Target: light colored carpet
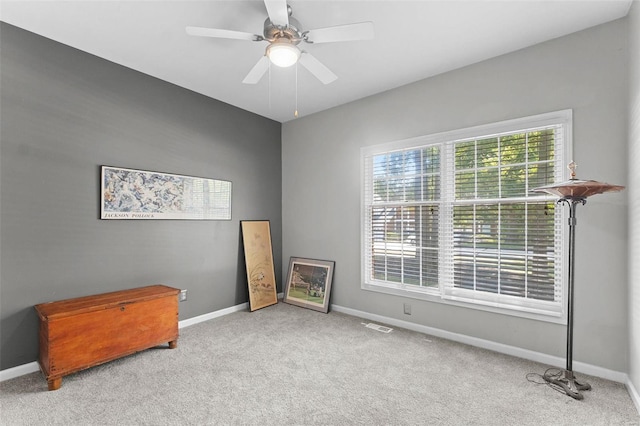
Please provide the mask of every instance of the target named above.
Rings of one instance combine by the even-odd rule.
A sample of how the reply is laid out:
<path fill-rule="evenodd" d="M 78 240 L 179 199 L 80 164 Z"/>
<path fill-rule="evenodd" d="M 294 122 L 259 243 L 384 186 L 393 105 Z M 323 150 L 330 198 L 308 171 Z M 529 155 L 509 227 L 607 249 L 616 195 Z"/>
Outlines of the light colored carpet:
<path fill-rule="evenodd" d="M 177 349 L 156 348 L 65 377 L 59 390 L 48 392 L 46 382 L 38 372 L 0 383 L 0 424 L 5 425 L 63 424 L 68 425 L 193 425 L 216 424 L 281 425 L 285 424 L 372 425 L 639 425 L 640 418 L 623 384 L 578 375 L 593 386 L 582 401 L 577 401 L 555 391 L 547 385 L 536 385 L 526 379 L 527 373 L 543 373 L 547 366 L 402 329 L 386 334 L 364 327 L 364 320 L 339 313 L 325 314 L 280 303 L 255 312 L 239 312 L 181 329 Z"/>

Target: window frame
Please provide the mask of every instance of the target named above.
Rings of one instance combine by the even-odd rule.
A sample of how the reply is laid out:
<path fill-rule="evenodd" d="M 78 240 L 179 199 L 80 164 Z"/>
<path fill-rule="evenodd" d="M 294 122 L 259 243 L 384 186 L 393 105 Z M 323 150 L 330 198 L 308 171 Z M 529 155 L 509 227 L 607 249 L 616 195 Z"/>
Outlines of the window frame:
<path fill-rule="evenodd" d="M 568 227 L 564 226 L 569 215 L 561 205 L 556 205 L 556 209 L 559 213 L 554 225 L 560 228 L 560 272 L 555 282 L 560 285 L 560 300 L 551 302 L 537 301 L 532 304 L 528 299 L 501 295 L 497 298 L 485 297 L 486 300 L 470 300 L 445 294 L 445 284 L 443 280 L 443 268 L 439 267 L 438 287 L 428 288 L 373 279 L 369 279 L 368 257 L 371 253 L 367 245 L 374 238 L 368 235 L 368 208 L 374 204 L 368 204 L 367 192 L 373 183 L 373 175 L 367 183 L 367 159 L 376 155 L 402 150 L 416 149 L 439 144 L 442 152 L 457 141 L 473 139 L 483 139 L 502 134 L 522 132 L 548 126 L 561 125 L 561 147 L 554 149 L 554 165 L 557 170 L 555 180 L 560 181 L 568 179 L 568 171 L 565 166 L 572 157 L 573 146 L 572 137 L 572 109 L 558 111 L 422 136 L 370 146 L 361 147 L 361 289 L 371 291 L 503 314 L 561 324 L 566 324 L 567 320 L 566 304 L 567 290 L 568 260 L 566 254 L 568 247 Z M 438 252 L 439 266 L 451 263 L 445 259 L 454 242 L 443 239 L 446 220 L 439 220 L 440 248 L 444 244 L 447 248 Z M 440 161 L 441 192 L 444 193 L 447 180 L 452 178 L 453 172 L 446 158 Z M 441 195 L 440 201 L 440 218 L 450 213 L 455 203 L 445 201 Z M 526 195 L 530 200 L 555 202 L 558 198 L 545 194 Z M 511 303 L 504 303 L 505 298 L 509 298 Z"/>

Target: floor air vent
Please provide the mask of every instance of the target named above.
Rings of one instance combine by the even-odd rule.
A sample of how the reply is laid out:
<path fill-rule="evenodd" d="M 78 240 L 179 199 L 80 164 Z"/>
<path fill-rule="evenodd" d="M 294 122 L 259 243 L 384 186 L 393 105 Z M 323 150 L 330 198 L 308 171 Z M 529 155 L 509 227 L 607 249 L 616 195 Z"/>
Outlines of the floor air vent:
<path fill-rule="evenodd" d="M 378 324 L 370 323 L 361 323 L 366 326 L 364 327 L 370 328 L 383 333 L 390 333 L 393 329 L 389 327 L 383 326 Z"/>

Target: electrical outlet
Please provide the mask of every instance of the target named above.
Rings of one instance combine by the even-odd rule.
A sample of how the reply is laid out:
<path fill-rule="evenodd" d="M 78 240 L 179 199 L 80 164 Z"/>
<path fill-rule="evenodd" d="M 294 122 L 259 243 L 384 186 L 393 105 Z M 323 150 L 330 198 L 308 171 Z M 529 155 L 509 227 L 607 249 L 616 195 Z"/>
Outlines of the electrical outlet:
<path fill-rule="evenodd" d="M 411 315 L 411 305 L 407 303 L 404 303 L 404 314 L 409 315 Z"/>
<path fill-rule="evenodd" d="M 179 297 L 179 301 L 182 302 L 187 300 L 187 289 L 184 289 L 180 291 Z"/>

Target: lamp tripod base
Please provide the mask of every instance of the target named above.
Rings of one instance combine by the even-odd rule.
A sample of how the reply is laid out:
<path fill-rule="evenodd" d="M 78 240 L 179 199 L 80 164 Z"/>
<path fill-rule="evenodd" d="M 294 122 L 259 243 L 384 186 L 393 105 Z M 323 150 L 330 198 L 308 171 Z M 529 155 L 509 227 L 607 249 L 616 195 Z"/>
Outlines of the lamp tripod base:
<path fill-rule="evenodd" d="M 543 376 L 544 380 L 560 388 L 569 396 L 577 400 L 581 400 L 584 398 L 580 391 L 591 390 L 591 385 L 585 382 L 578 381 L 574 376 L 572 371 L 568 370 L 563 370 L 558 374 L 551 374 L 545 373 Z"/>

